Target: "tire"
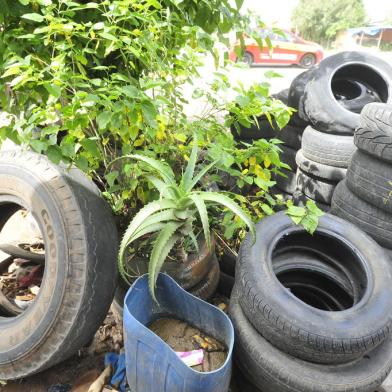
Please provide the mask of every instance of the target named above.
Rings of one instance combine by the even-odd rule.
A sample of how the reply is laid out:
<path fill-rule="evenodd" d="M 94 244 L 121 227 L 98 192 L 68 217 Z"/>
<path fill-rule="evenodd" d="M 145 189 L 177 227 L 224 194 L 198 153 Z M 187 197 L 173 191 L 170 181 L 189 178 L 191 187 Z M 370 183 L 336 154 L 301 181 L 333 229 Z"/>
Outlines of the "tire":
<path fill-rule="evenodd" d="M 116 259 L 118 246 L 116 229 L 111 211 L 100 195 L 99 190 L 77 169 L 67 170 L 63 167 L 54 165 L 45 157 L 32 152 L 19 150 L 0 152 L 1 228 L 16 209 L 16 204 L 22 205 L 30 211 L 37 222 L 43 236 L 46 251 L 45 270 L 39 294 L 34 303 L 18 317 L 0 320 L 0 333 L 2 337 L 0 345 L 0 379 L 8 380 L 24 377 L 43 370 L 58 363 L 74 354 L 91 339 L 106 315 L 113 297 L 117 279 Z"/>
<path fill-rule="evenodd" d="M 340 81 L 336 81 L 334 86 L 332 86 L 333 91 L 335 91 L 335 95 L 340 96 L 339 102 L 344 108 L 348 110 L 359 114 L 366 104 L 376 102 L 380 102 L 380 99 L 375 92 L 370 90 L 363 84 L 349 78 Z M 355 95 L 350 98 L 350 94 Z"/>
<path fill-rule="evenodd" d="M 220 270 L 226 274 L 233 277 L 235 276 L 236 261 L 238 259 L 231 253 L 229 251 L 223 250 L 223 253 L 219 259 Z"/>
<path fill-rule="evenodd" d="M 222 294 L 228 298 L 230 298 L 231 294 L 234 284 L 234 277 L 231 276 L 221 271 L 218 287 L 217 289 L 218 293 Z"/>
<path fill-rule="evenodd" d="M 200 281 L 197 285 L 187 290 L 187 291 L 196 296 L 204 300 L 207 300 L 212 297 L 215 293 L 219 283 L 220 273 L 219 264 L 215 254 L 212 266 L 209 272 L 204 279 Z"/>
<path fill-rule="evenodd" d="M 239 304 L 235 286 L 231 299 L 229 311 L 234 327 L 236 335 L 235 346 L 235 361 L 243 372 L 258 389 L 264 392 L 316 392 L 320 391 L 337 392 L 373 392 L 379 387 L 389 374 L 392 366 L 392 341 L 390 337 L 384 343 L 364 357 L 354 362 L 344 365 L 337 366 L 314 364 L 297 359 L 285 353 L 272 345 L 257 332 L 249 322 Z"/>
<path fill-rule="evenodd" d="M 308 69 L 313 67 L 316 63 L 316 59 L 315 55 L 311 53 L 304 54 L 300 61 L 301 68 L 302 67 Z"/>
<path fill-rule="evenodd" d="M 320 132 L 316 130 L 312 127 L 308 126 L 303 133 L 302 142 L 302 152 L 305 157 L 315 162 L 330 166 L 341 168 L 348 168 L 350 160 L 356 148 L 352 136 L 333 135 Z"/>
<path fill-rule="evenodd" d="M 301 148 L 296 155 L 296 162 L 301 171 L 314 176 L 331 181 L 338 182 L 345 178 L 347 173 L 347 169 L 323 164 L 314 161 L 305 157 Z"/>
<path fill-rule="evenodd" d="M 358 150 L 353 156 L 348 172 L 347 179 L 347 185 L 350 190 L 362 199 L 392 215 L 392 165 L 383 161 L 377 159 L 369 155 Z"/>
<path fill-rule="evenodd" d="M 277 130 L 274 137 L 284 142 L 284 145 L 291 148 L 295 150 L 297 150 L 301 148 L 302 136 L 304 129 L 303 127 L 299 127 L 291 125 L 287 125 L 287 126 L 280 130 Z"/>
<path fill-rule="evenodd" d="M 363 200 L 352 192 L 347 186 L 346 179 L 338 184 L 333 195 L 331 213 L 344 219 L 352 223 L 365 232 L 381 245 L 389 249 L 392 249 L 392 215 L 384 210 L 378 208 Z"/>
<path fill-rule="evenodd" d="M 296 189 L 301 191 L 303 193 L 308 197 L 316 201 L 318 201 L 324 204 L 330 205 L 332 198 L 337 182 L 328 180 L 313 176 L 298 169 L 296 179 Z"/>
<path fill-rule="evenodd" d="M 313 71 L 314 78 L 307 84 L 304 96 L 304 104 L 305 112 L 316 129 L 328 133 L 346 135 L 353 135 L 354 131 L 359 126 L 359 114 L 348 110 L 342 106 L 334 95 L 332 88 L 335 81 L 348 79 L 356 81 L 366 86 L 377 94 L 382 102 L 391 102 L 392 98 L 391 82 L 392 74 L 392 67 L 386 62 L 377 57 L 361 52 L 342 52 L 324 59 L 320 64 L 317 69 Z"/>
<path fill-rule="evenodd" d="M 293 200 L 295 205 L 302 207 L 306 206 L 308 200 L 311 200 L 315 202 L 318 207 L 319 208 L 323 211 L 325 212 L 329 212 L 331 208 L 331 205 L 323 203 L 319 201 L 317 201 L 307 196 L 300 190 L 296 189 L 293 194 Z"/>
<path fill-rule="evenodd" d="M 308 70 L 298 75 L 292 82 L 290 86 L 288 98 L 288 106 L 293 108 L 297 110 L 292 116 L 290 120 L 294 125 L 305 127 L 309 124 L 309 119 L 306 114 L 304 110 L 303 104 L 303 100 L 305 89 L 307 84 L 313 77 L 313 73 L 314 67 L 312 70 Z"/>
<path fill-rule="evenodd" d="M 280 160 L 284 163 L 288 164 L 291 168 L 291 171 L 284 169 L 280 171 L 287 177 L 278 174 L 274 174 L 273 178 L 276 183 L 276 187 L 288 194 L 293 194 L 296 188 L 296 176 L 295 172 L 297 166 L 295 161 L 296 151 L 289 147 L 283 145 L 279 145 L 282 151 L 280 155 Z"/>
<path fill-rule="evenodd" d="M 249 129 L 239 124 L 240 130 L 239 134 L 238 131 L 234 125 L 231 126 L 231 131 L 233 136 L 236 141 L 242 141 L 247 142 L 251 144 L 253 140 L 258 140 L 263 138 L 266 139 L 275 138 L 279 128 L 274 121 L 272 126 L 267 119 L 263 115 L 263 117 L 258 118 L 258 125 L 254 124 Z"/>
<path fill-rule="evenodd" d="M 40 264 L 45 264 L 45 255 L 43 254 L 32 252 L 24 249 L 22 246 L 26 244 L 16 243 L 0 243 L 0 250 L 5 253 L 9 255 L 13 256 L 13 258 L 20 258 L 34 261 Z"/>
<path fill-rule="evenodd" d="M 356 131 L 354 137 L 354 142 L 358 149 L 378 158 L 382 159 L 387 162 L 392 163 L 392 105 L 388 105 L 379 103 L 372 103 L 364 107 L 361 113 L 360 122 L 360 126 Z"/>
<path fill-rule="evenodd" d="M 241 60 L 241 61 L 250 66 L 254 63 L 254 56 L 249 52 L 245 52 L 242 59 Z"/>
<path fill-rule="evenodd" d="M 363 232 L 352 224 L 328 214 L 320 217 L 318 227 L 312 237 L 297 225 L 283 212 L 265 218 L 256 226 L 256 241 L 252 246 L 252 240 L 248 234 L 241 246 L 236 275 L 240 304 L 250 322 L 271 344 L 289 354 L 311 362 L 335 364 L 348 362 L 361 357 L 383 342 L 390 335 L 391 319 L 389 310 L 392 303 L 391 273 L 385 251 Z M 350 272 L 353 281 L 361 285 L 360 300 L 351 307 L 341 312 L 331 312 L 319 310 L 305 303 L 287 290 L 279 281 L 273 271 L 276 253 L 289 244 L 296 244 L 309 250 L 320 249 L 334 259 L 339 261 Z"/>
<path fill-rule="evenodd" d="M 283 103 L 287 105 L 288 104 L 288 100 L 289 90 L 288 88 L 286 89 L 284 89 L 279 92 L 275 94 L 272 94 L 271 97 L 278 99 L 283 102 Z"/>

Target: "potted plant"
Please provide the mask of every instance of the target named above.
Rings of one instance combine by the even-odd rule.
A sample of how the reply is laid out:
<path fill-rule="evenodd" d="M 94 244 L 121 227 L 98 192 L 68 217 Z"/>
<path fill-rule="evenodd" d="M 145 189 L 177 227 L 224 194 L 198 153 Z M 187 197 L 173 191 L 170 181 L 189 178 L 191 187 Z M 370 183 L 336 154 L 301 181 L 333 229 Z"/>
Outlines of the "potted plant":
<path fill-rule="evenodd" d="M 195 136 L 193 142 L 193 148 L 186 168 L 178 182 L 172 169 L 165 163 L 143 155 L 133 154 L 125 157 L 146 163 L 146 177 L 158 191 L 160 196 L 158 200 L 154 200 L 147 204 L 136 214 L 126 230 L 120 245 L 119 258 L 119 269 L 121 274 L 125 279 L 129 278 L 126 262 L 126 252 L 128 247 L 136 241 L 147 236 L 148 243 L 152 245 L 148 266 L 149 280 L 149 286 L 152 294 L 155 299 L 154 289 L 158 274 L 169 254 L 177 245 L 177 254 L 181 252 L 186 253 L 184 247 L 185 241 L 189 241 L 197 252 L 200 248 L 200 234 L 210 250 L 214 246 L 211 237 L 208 209 L 212 206 L 224 207 L 239 217 L 249 228 L 252 234 L 255 234 L 254 224 L 247 214 L 229 197 L 221 193 L 199 190 L 197 186 L 201 179 L 216 165 L 217 160 L 203 167 L 196 175 L 195 170 L 198 153 L 197 137 Z M 202 233 L 197 234 L 196 217 L 198 215 Z"/>

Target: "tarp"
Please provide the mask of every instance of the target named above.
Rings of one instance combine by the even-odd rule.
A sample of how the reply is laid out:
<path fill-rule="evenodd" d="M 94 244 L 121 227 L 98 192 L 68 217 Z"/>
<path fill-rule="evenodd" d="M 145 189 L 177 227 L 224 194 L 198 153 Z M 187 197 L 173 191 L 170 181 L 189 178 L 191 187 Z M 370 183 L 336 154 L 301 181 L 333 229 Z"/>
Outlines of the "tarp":
<path fill-rule="evenodd" d="M 392 31 L 392 26 L 368 26 L 370 27 L 366 27 L 352 28 L 347 30 L 348 35 L 352 36 L 357 35 L 359 35 L 363 33 L 366 35 L 373 36 L 377 36 L 382 32 L 380 31 L 391 29 Z"/>

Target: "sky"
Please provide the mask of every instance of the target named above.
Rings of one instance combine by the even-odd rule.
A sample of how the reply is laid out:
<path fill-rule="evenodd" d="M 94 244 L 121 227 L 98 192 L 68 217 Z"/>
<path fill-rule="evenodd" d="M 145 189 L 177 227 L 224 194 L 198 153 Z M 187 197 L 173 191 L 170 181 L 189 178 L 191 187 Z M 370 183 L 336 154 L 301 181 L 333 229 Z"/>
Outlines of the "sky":
<path fill-rule="evenodd" d="M 244 0 L 244 8 L 247 8 L 255 12 L 261 16 L 263 21 L 267 24 L 270 25 L 274 24 L 282 28 L 290 28 L 291 26 L 290 21 L 292 12 L 299 0 Z M 365 5 L 369 19 L 374 22 L 380 22 L 386 18 L 392 16 L 392 0 L 364 0 Z"/>

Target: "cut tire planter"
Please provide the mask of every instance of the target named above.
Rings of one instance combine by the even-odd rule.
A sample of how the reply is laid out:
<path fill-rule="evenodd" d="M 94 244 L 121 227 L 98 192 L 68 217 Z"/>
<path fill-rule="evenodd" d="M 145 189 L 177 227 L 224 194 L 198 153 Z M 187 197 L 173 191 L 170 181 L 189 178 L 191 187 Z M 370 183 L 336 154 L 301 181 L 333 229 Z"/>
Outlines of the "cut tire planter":
<path fill-rule="evenodd" d="M 347 169 L 341 167 L 337 167 L 331 166 L 317 162 L 305 157 L 302 150 L 299 150 L 296 155 L 296 163 L 299 168 L 304 172 L 317 177 L 331 181 L 335 181 L 337 182 L 342 180 L 346 177 Z"/>
<path fill-rule="evenodd" d="M 342 365 L 325 365 L 309 363 L 291 356 L 278 349 L 271 344 L 258 333 L 247 319 L 239 304 L 236 286 L 231 297 L 229 312 L 236 332 L 235 355 L 235 361 L 243 372 L 258 389 L 264 392 L 314 392 L 318 391 L 339 392 L 374 392 L 387 377 L 392 367 L 392 340 L 389 336 L 384 343 L 357 361 Z"/>
<path fill-rule="evenodd" d="M 338 80 L 350 79 L 361 83 L 367 86 L 379 96 L 381 101 L 389 104 L 392 100 L 392 67 L 386 62 L 377 57 L 361 52 L 342 52 L 324 59 L 314 71 L 312 80 L 307 83 L 304 98 L 304 104 L 305 112 L 316 129 L 327 133 L 347 135 L 353 135 L 354 131 L 359 125 L 359 114 L 348 110 L 341 105 L 334 96 L 333 83 Z"/>
<path fill-rule="evenodd" d="M 316 130 L 312 127 L 308 126 L 303 133 L 302 148 L 302 152 L 305 157 L 315 162 L 326 165 L 339 168 L 347 168 L 351 158 L 355 150 L 354 140 L 352 136 L 347 136 L 327 134 Z"/>
<path fill-rule="evenodd" d="M 130 388 L 134 392 L 156 392 L 158 385 L 161 392 L 189 392 L 228 392 L 231 374 L 234 335 L 233 326 L 229 319 L 222 311 L 186 292 L 168 275 L 160 273 L 157 280 L 156 291 L 157 303 L 152 299 L 148 286 L 148 277 L 145 275 L 136 280 L 126 295 L 124 306 L 124 323 L 126 366 L 127 378 Z M 214 371 L 203 373 L 195 371 L 181 360 L 172 349 L 147 327 L 150 323 L 163 315 L 183 320 L 200 329 L 207 334 L 223 342 L 228 349 L 227 358 L 222 366 Z"/>
<path fill-rule="evenodd" d="M 349 189 L 359 197 L 373 205 L 391 214 L 392 214 L 392 164 L 380 160 L 358 150 L 353 157 L 349 168 L 346 182 Z"/>
<path fill-rule="evenodd" d="M 43 237 L 46 251 L 45 260 L 45 271 L 39 294 L 34 302 L 20 316 L 0 319 L 0 379 L 6 380 L 24 377 L 43 370 L 71 356 L 91 339 L 106 315 L 113 297 L 117 278 L 117 270 L 115 261 L 117 257 L 117 234 L 111 211 L 96 186 L 77 169 L 67 170 L 50 162 L 46 157 L 30 152 L 15 150 L 0 153 L 0 208 L 1 226 L 3 226 L 10 216 L 21 207 L 28 209 L 37 222 Z"/>
<path fill-rule="evenodd" d="M 376 207 L 365 201 L 356 195 L 347 187 L 346 179 L 338 184 L 333 195 L 331 213 L 344 219 L 352 223 L 370 236 L 382 246 L 392 250 L 392 215 L 385 211 Z"/>
<path fill-rule="evenodd" d="M 361 150 L 369 154 L 386 161 L 387 162 L 392 163 L 392 105 L 388 105 L 379 103 L 365 105 L 361 113 L 360 122 L 360 127 L 355 131 L 354 141 L 355 145 Z"/>
<path fill-rule="evenodd" d="M 391 274 L 385 252 L 370 237 L 350 223 L 328 214 L 321 217 L 316 231 L 312 236 L 305 232 L 303 228 L 296 226 L 290 218 L 281 211 L 273 216 L 264 218 L 256 227 L 256 243 L 252 246 L 252 239 L 248 235 L 241 246 L 236 273 L 236 281 L 239 291 L 239 300 L 242 308 L 252 324 L 271 344 L 292 355 L 311 362 L 324 363 L 344 363 L 359 358 L 384 341 L 389 335 L 391 324 L 392 289 L 390 284 Z M 339 312 L 326 312 L 308 305 L 287 290 L 279 281 L 273 270 L 274 255 L 288 243 L 300 245 L 310 250 L 320 248 L 342 264 L 362 287 L 359 301 L 349 308 Z"/>
<path fill-rule="evenodd" d="M 296 189 L 301 191 L 308 197 L 316 201 L 318 201 L 324 204 L 329 205 L 331 204 L 332 196 L 334 192 L 337 182 L 333 181 L 329 181 L 325 179 L 317 178 L 299 169 L 298 168 L 296 176 Z"/>

